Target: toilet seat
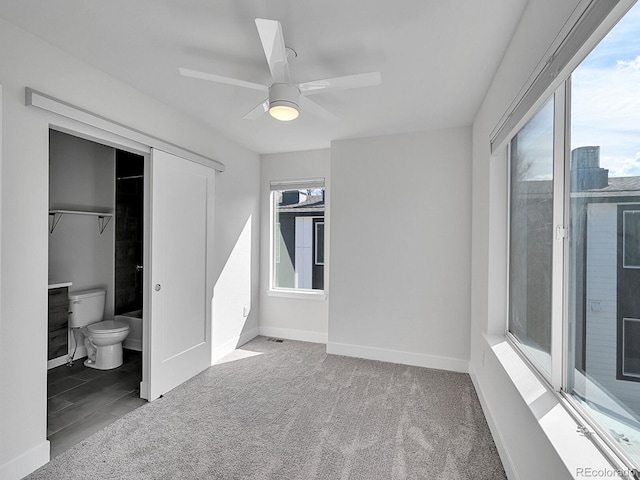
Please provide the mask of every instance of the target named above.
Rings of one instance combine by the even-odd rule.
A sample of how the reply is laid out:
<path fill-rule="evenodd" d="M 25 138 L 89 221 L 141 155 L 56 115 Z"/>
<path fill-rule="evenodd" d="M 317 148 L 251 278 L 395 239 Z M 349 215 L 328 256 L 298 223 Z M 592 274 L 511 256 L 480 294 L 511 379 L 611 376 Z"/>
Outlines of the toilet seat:
<path fill-rule="evenodd" d="M 113 320 L 106 320 L 92 324 L 87 327 L 88 332 L 92 334 L 119 333 L 129 330 L 129 325 L 124 322 Z"/>

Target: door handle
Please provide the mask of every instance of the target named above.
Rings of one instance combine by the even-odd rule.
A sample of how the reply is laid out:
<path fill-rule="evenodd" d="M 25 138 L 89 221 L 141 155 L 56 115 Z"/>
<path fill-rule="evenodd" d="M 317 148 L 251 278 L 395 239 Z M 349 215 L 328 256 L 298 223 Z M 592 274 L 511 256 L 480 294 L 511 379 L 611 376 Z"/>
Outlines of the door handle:
<path fill-rule="evenodd" d="M 156 292 L 157 291 L 160 291 L 162 287 L 161 286 L 160 284 L 156 284 L 154 288 Z"/>

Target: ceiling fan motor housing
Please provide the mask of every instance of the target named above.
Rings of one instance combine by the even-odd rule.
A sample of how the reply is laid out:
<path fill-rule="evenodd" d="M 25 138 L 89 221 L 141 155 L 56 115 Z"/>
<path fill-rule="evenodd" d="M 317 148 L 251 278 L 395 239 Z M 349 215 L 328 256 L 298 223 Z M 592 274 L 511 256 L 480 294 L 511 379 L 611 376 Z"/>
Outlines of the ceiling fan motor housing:
<path fill-rule="evenodd" d="M 274 83 L 269 89 L 269 107 L 272 108 L 278 106 L 287 106 L 298 110 L 300 93 L 299 89 L 295 86 L 283 83 Z"/>

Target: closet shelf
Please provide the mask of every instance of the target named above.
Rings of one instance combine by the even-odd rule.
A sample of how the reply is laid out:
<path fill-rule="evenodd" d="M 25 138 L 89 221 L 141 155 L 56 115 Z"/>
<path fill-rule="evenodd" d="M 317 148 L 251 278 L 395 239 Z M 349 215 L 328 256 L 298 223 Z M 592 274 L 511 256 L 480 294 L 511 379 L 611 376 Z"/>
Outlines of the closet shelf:
<path fill-rule="evenodd" d="M 113 214 L 100 212 L 71 210 L 50 210 L 49 213 L 50 221 L 49 234 L 53 233 L 62 216 L 66 214 L 94 216 L 97 218 L 99 234 L 103 233 L 106 227 L 113 216 Z"/>

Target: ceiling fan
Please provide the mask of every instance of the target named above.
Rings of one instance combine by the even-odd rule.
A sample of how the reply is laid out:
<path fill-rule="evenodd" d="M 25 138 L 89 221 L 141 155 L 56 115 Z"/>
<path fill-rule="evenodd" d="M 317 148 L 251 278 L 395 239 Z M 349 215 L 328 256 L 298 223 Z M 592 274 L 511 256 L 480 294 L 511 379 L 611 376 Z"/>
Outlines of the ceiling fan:
<path fill-rule="evenodd" d="M 292 49 L 285 46 L 281 25 L 279 21 L 257 18 L 255 21 L 271 74 L 272 82 L 270 86 L 179 67 L 180 74 L 184 76 L 248 88 L 261 91 L 268 92 L 268 97 L 244 116 L 243 119 L 255 119 L 268 111 L 272 117 L 282 121 L 289 121 L 298 118 L 300 108 L 328 120 L 338 120 L 335 116 L 319 105 L 305 97 L 330 90 L 340 90 L 378 85 L 382 82 L 380 72 L 374 72 L 337 77 L 294 84 L 292 83 L 289 68 L 289 57 L 294 58 L 298 54 Z"/>

